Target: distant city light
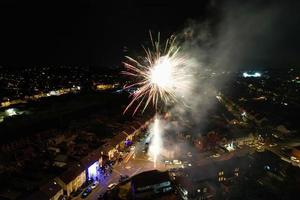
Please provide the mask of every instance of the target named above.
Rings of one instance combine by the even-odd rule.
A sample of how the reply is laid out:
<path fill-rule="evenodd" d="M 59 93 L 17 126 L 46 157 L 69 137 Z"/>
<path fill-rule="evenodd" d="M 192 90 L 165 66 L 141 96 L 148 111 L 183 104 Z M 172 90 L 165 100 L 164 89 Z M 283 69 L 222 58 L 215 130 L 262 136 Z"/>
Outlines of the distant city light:
<path fill-rule="evenodd" d="M 99 90 L 107 90 L 112 89 L 116 87 L 116 84 L 98 84 L 97 86 L 96 84 L 96 89 Z"/>
<path fill-rule="evenodd" d="M 243 77 L 247 78 L 248 77 L 261 77 L 261 73 L 257 72 L 253 73 L 244 72 L 243 75 Z"/>
<path fill-rule="evenodd" d="M 49 94 L 50 96 L 54 96 L 59 95 L 59 92 L 57 91 L 50 91 Z"/>

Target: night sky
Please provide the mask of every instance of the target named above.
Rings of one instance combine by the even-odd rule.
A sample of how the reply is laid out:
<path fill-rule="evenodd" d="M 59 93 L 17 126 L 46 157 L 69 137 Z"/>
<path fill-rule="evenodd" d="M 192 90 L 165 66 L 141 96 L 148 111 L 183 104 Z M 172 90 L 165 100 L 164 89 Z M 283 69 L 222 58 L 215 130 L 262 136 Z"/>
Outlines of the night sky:
<path fill-rule="evenodd" d="M 210 21 L 212 25 L 217 27 L 218 23 L 222 24 L 224 12 L 239 9 L 241 5 L 230 4 L 225 6 L 221 1 L 198 1 L 189 3 L 193 1 L 174 1 L 152 0 L 140 1 L 136 0 L 110 1 L 106 2 L 89 0 L 79 2 L 70 1 L 63 3 L 59 1 L 51 1 L 40 3 L 40 1 L 23 3 L 8 0 L 0 2 L 0 23 L 1 27 L 0 34 L 0 64 L 4 66 L 26 67 L 37 64 L 54 65 L 66 64 L 71 65 L 88 65 L 107 68 L 120 65 L 120 62 L 125 54 L 124 47 L 128 48 L 131 53 L 141 52 L 141 46 L 148 38 L 148 30 L 160 31 L 164 37 L 174 33 L 180 33 L 191 19 L 200 23 Z M 256 58 L 247 57 L 244 64 L 250 65 L 252 61 L 269 65 L 279 65 L 292 64 L 299 67 L 300 61 L 300 38 L 299 18 L 298 9 L 299 3 L 285 1 L 285 5 L 279 5 L 280 10 L 268 33 L 253 39 L 261 45 L 251 47 L 249 54 Z M 264 3 L 258 3 L 260 1 L 249 1 L 257 4 L 252 11 L 242 11 L 255 13 L 255 9 L 266 8 L 270 5 L 277 4 L 272 1 L 264 1 Z M 265 40 L 267 48 L 262 47 Z M 262 49 L 262 52 L 254 50 L 257 48 Z M 261 55 L 255 55 L 255 51 Z M 258 23 L 257 29 L 261 28 Z M 240 39 L 239 43 L 244 42 Z"/>

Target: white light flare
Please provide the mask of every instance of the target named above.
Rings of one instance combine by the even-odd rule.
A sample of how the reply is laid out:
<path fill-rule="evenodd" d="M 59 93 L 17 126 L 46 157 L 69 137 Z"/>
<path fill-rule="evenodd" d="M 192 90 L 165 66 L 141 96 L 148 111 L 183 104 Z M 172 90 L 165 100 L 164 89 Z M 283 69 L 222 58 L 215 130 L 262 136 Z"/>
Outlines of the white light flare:
<path fill-rule="evenodd" d="M 161 139 L 162 133 L 162 131 L 159 118 L 157 116 L 154 121 L 154 123 L 151 132 L 152 139 L 151 140 L 148 153 L 149 155 L 152 159 L 154 163 L 154 168 L 156 168 L 157 162 L 157 157 L 160 155 L 162 143 L 162 137 Z"/>
<path fill-rule="evenodd" d="M 167 89 L 172 87 L 174 83 L 173 82 L 174 77 L 173 79 L 172 75 L 173 73 L 172 70 L 172 64 L 170 60 L 166 57 L 160 57 L 157 62 L 151 70 L 151 74 L 150 77 L 151 83 L 157 85 L 157 87 L 161 87 L 162 88 Z"/>
<path fill-rule="evenodd" d="M 145 48 L 144 46 L 145 53 L 145 57 L 139 61 L 127 56 L 126 55 L 127 60 L 124 64 L 126 70 L 122 72 L 125 75 L 133 78 L 133 83 L 124 86 L 125 89 L 135 89 L 135 92 L 131 94 L 132 99 L 124 111 L 124 114 L 130 107 L 134 106 L 133 116 L 140 107 L 143 113 L 150 103 L 158 110 L 158 104 L 169 105 L 179 102 L 184 104 L 183 99 L 184 95 L 183 94 L 191 89 L 191 78 L 188 67 L 189 68 L 193 67 L 193 62 L 187 58 L 187 55 L 181 52 L 175 41 L 175 36 L 167 40 L 164 47 L 161 46 L 159 42 L 159 37 L 157 42 L 154 42 L 150 33 L 153 49 Z"/>

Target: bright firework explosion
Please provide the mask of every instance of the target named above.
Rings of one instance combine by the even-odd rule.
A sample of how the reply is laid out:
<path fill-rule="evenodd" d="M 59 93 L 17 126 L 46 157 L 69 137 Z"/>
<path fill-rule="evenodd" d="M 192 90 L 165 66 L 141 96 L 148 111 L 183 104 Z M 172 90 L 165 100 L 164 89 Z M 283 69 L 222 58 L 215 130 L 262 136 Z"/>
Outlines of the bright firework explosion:
<path fill-rule="evenodd" d="M 145 53 L 145 57 L 143 60 L 143 64 L 135 59 L 127 56 L 128 62 L 124 63 L 126 70 L 122 73 L 132 77 L 137 81 L 125 87 L 125 89 L 133 88 L 137 88 L 133 94 L 132 92 L 132 100 L 123 112 L 125 112 L 132 106 L 136 104 L 133 114 L 142 106 L 143 107 L 142 112 L 146 109 L 151 101 L 157 110 L 159 101 L 163 102 L 165 104 L 178 101 L 176 91 L 185 90 L 186 88 L 186 74 L 184 69 L 186 60 L 182 55 L 179 55 L 179 47 L 176 45 L 174 36 L 170 37 L 162 47 L 160 44 L 160 38 L 158 34 L 158 40 L 154 42 L 150 32 L 151 43 L 152 41 L 153 50 L 143 47 Z"/>
<path fill-rule="evenodd" d="M 131 94 L 132 100 L 124 111 L 124 113 L 132 106 L 136 104 L 133 114 L 134 115 L 141 106 L 143 107 L 142 112 L 146 109 L 151 101 L 157 111 L 159 101 L 164 105 L 169 103 L 178 102 L 178 94 L 183 91 L 187 90 L 187 74 L 185 70 L 186 60 L 183 56 L 179 54 L 179 48 L 175 43 L 175 37 L 173 36 L 166 41 L 165 45 L 161 46 L 160 43 L 160 37 L 158 34 L 158 40 L 154 42 L 150 31 L 150 37 L 153 49 L 143 47 L 145 52 L 145 57 L 142 61 L 143 64 L 135 59 L 127 56 L 128 62 L 124 63 L 126 70 L 123 74 L 133 77 L 137 81 L 132 84 L 124 87 L 125 89 L 136 88 L 135 92 Z M 159 119 L 156 115 L 150 137 L 152 137 L 149 149 L 149 153 L 154 162 L 154 167 L 156 167 L 157 158 L 161 150 L 162 140 L 161 136 L 162 132 Z"/>

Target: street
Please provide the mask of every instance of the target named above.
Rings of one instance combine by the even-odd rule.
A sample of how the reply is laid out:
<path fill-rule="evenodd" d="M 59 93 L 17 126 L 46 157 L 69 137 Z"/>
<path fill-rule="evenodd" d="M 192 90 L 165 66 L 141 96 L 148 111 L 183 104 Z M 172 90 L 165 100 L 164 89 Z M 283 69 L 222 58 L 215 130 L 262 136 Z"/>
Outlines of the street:
<path fill-rule="evenodd" d="M 84 199 L 91 200 L 97 199 L 98 196 L 106 191 L 108 185 L 114 183 L 119 183 L 120 174 L 121 175 L 127 175 L 131 177 L 141 172 L 156 169 L 161 170 L 166 170 L 167 168 L 162 164 L 158 163 L 155 169 L 153 162 L 148 159 L 149 158 L 145 152 L 143 152 L 144 148 L 145 139 L 138 142 L 134 143 L 135 148 L 129 152 L 129 153 L 121 162 L 117 162 L 114 166 L 112 172 L 109 176 L 105 177 L 100 177 L 99 181 L 99 185 L 94 189 L 93 188 L 92 192 Z M 73 198 L 73 200 L 78 200 L 82 199 L 80 195 L 76 196 L 78 197 Z"/>

